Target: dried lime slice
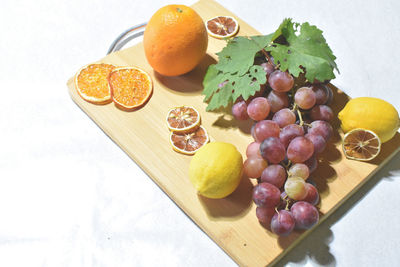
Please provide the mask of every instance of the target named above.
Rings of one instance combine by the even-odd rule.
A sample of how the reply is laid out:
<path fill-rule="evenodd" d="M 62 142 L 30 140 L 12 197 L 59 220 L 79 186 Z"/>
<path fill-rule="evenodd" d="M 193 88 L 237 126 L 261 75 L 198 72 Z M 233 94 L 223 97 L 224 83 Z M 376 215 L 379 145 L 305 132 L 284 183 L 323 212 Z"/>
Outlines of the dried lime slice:
<path fill-rule="evenodd" d="M 368 161 L 373 159 L 379 154 L 381 147 L 381 141 L 377 135 L 372 131 L 358 128 L 351 131 L 345 134 L 342 144 L 342 148 L 344 153 L 347 158 L 360 161 Z"/>

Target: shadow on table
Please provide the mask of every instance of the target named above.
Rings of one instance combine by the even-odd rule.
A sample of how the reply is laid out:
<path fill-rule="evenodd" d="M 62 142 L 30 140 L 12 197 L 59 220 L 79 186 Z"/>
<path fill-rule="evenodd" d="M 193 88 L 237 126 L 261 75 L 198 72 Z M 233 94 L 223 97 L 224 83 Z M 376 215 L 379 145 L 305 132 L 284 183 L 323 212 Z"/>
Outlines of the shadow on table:
<path fill-rule="evenodd" d="M 308 257 L 310 258 L 313 263 L 325 266 L 336 266 L 337 264 L 334 256 L 330 251 L 330 244 L 334 238 L 331 227 L 356 205 L 377 183 L 383 179 L 391 180 L 390 175 L 395 174 L 399 175 L 400 169 L 400 153 L 398 152 L 393 158 L 355 193 L 331 215 L 298 244 L 294 247 L 296 248 L 288 252 L 275 266 L 286 266 L 289 262 L 301 264 L 305 264 Z"/>
<path fill-rule="evenodd" d="M 242 132 L 246 134 L 251 134 L 251 129 L 254 123 L 252 120 L 238 120 L 233 117 L 230 113 L 231 108 L 231 104 L 223 114 L 219 115 L 219 116 L 215 122 L 214 120 L 213 126 L 220 128 L 229 129 L 235 129 L 237 128 Z"/>
<path fill-rule="evenodd" d="M 204 197 L 200 195 L 198 197 L 208 216 L 212 220 L 233 220 L 242 217 L 248 213 L 250 209 L 252 202 L 252 195 L 253 185 L 248 177 L 247 178 L 244 174 L 238 187 L 232 194 L 225 198 L 221 199 L 212 199 Z"/>
<path fill-rule="evenodd" d="M 195 68 L 189 72 L 185 74 L 177 76 L 165 76 L 160 74 L 155 71 L 153 73 L 156 80 L 164 86 L 166 90 L 178 95 L 200 95 L 203 89 L 202 82 L 205 75 L 209 66 L 216 63 L 215 57 L 214 59 L 210 54 L 206 54 L 199 64 Z"/>

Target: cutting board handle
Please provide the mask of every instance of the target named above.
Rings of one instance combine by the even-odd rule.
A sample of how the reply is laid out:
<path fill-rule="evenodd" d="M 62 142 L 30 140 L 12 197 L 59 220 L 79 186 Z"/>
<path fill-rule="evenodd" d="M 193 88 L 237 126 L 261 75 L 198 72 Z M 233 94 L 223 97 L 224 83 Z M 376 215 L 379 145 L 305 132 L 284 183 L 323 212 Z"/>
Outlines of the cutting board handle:
<path fill-rule="evenodd" d="M 107 52 L 107 55 L 113 52 L 120 50 L 126 43 L 126 42 L 143 35 L 144 31 L 140 31 L 143 30 L 147 24 L 147 22 L 146 22 L 134 26 L 126 30 L 119 35 L 113 42 L 109 48 Z M 126 37 L 130 34 L 133 34 L 128 38 Z M 118 44 L 122 44 L 120 45 L 118 47 Z"/>

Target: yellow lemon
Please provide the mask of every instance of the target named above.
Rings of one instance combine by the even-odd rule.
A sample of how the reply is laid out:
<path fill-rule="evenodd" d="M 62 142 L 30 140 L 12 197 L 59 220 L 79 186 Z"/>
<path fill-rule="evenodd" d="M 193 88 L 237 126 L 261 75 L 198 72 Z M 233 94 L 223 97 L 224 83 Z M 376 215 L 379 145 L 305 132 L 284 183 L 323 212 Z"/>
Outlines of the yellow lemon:
<path fill-rule="evenodd" d="M 382 143 L 383 143 L 391 139 L 395 134 L 399 128 L 400 123 L 398 111 L 389 103 L 379 98 L 365 97 L 358 97 L 350 100 L 337 116 L 341 121 L 341 128 L 345 133 L 354 129 L 359 128 L 366 129 L 372 131 L 378 135 Z"/>
<path fill-rule="evenodd" d="M 234 191 L 238 186 L 242 177 L 243 163 L 242 157 L 234 145 L 228 143 L 218 142 L 211 142 L 199 149 L 191 160 L 189 170 L 189 177 L 192 183 L 200 195 L 210 198 L 217 199 L 226 197 Z"/>

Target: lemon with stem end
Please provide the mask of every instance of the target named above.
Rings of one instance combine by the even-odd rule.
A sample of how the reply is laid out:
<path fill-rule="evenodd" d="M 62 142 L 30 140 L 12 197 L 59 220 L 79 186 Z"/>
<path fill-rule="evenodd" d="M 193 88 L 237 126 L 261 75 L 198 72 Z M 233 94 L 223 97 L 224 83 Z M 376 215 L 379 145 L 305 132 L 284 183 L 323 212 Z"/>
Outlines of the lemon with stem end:
<path fill-rule="evenodd" d="M 360 128 L 372 131 L 378 135 L 382 143 L 386 142 L 392 138 L 399 128 L 400 124 L 399 114 L 395 108 L 389 103 L 379 98 L 367 97 L 360 97 L 358 98 L 351 99 L 339 113 L 338 116 L 341 122 L 341 128 L 346 133 L 354 129 Z"/>

